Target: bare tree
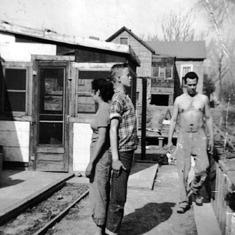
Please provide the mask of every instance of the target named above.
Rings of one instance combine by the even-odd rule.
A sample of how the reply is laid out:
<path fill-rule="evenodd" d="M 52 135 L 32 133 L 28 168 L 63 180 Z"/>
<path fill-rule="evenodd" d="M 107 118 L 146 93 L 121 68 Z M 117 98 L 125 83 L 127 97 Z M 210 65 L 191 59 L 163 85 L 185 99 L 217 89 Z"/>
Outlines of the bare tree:
<path fill-rule="evenodd" d="M 153 36 L 148 35 L 148 41 L 187 41 L 194 40 L 195 38 L 195 32 L 193 26 L 192 18 L 189 16 L 192 15 L 188 12 L 187 14 L 183 14 L 181 11 L 177 12 L 171 11 L 169 15 L 169 16 L 166 17 L 162 19 L 161 26 L 162 36 L 159 36 L 159 34 L 157 34 Z"/>
<path fill-rule="evenodd" d="M 223 101 L 227 100 L 228 95 L 234 95 L 234 89 L 233 91 L 235 69 L 232 65 L 235 59 L 235 54 L 233 49 L 235 45 L 235 34 L 233 34 L 233 24 L 235 9 L 235 2 L 231 0 L 199 0 L 198 3 L 199 7 L 207 12 L 209 22 L 211 22 L 210 27 L 212 37 L 210 39 L 210 43 L 207 43 L 207 56 L 211 66 L 210 70 L 210 76 L 212 77 L 218 88 L 217 91 L 219 100 Z M 223 87 L 224 83 L 230 83 L 230 89 L 226 90 L 229 86 L 227 85 Z M 224 97 L 225 94 L 227 97 Z"/>
<path fill-rule="evenodd" d="M 187 15 L 178 14 L 171 12 L 168 22 L 164 23 L 161 24 L 161 28 L 163 33 L 163 40 L 166 41 L 189 41 L 194 39 L 194 30 L 192 27 L 192 23 L 190 20 L 189 16 Z"/>

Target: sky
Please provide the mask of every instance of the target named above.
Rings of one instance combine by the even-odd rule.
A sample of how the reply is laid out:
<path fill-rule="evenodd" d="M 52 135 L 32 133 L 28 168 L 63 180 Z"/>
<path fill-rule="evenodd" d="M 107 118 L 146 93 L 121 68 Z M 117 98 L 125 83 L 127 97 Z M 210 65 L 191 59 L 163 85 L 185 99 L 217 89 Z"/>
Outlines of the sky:
<path fill-rule="evenodd" d="M 93 36 L 105 40 L 122 27 L 125 26 L 130 29 L 139 36 L 145 37 L 151 35 L 161 34 L 160 26 L 162 22 L 162 19 L 166 19 L 167 15 L 172 11 L 181 12 L 187 12 L 191 10 L 190 14 L 194 19 L 195 33 L 199 35 L 202 32 L 207 29 L 208 23 L 203 11 L 194 7 L 197 0 L 0 0 L 0 19 L 10 23 L 37 29 L 50 29 L 58 33 L 83 37 Z"/>

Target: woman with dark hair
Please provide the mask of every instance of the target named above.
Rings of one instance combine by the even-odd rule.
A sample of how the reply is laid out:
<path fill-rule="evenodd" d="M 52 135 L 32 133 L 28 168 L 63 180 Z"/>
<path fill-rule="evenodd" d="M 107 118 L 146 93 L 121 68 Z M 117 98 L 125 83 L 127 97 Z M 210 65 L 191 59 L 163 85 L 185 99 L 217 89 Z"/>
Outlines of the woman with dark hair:
<path fill-rule="evenodd" d="M 109 194 L 109 186 L 111 166 L 111 154 L 109 150 L 110 146 L 109 134 L 110 120 L 110 107 L 109 103 L 111 100 L 114 92 L 113 88 L 113 84 L 105 79 L 96 79 L 91 82 L 92 92 L 92 96 L 96 104 L 98 104 L 98 109 L 94 119 L 91 123 L 91 127 L 93 132 L 92 137 L 90 148 L 90 160 L 88 165 L 86 169 L 86 175 L 90 180 L 89 196 L 90 198 L 92 214 L 92 217 L 97 227 L 96 235 L 101 235 L 104 231 L 106 219 L 106 215 L 107 205 Z"/>

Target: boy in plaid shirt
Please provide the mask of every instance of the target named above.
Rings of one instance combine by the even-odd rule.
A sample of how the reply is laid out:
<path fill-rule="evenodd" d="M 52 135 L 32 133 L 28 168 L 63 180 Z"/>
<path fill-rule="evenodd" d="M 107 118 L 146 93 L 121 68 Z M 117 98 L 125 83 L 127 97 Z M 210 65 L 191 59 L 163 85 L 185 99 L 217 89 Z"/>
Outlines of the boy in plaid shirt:
<path fill-rule="evenodd" d="M 127 89 L 131 86 L 131 78 L 129 68 L 127 64 L 116 64 L 111 69 L 111 79 L 114 84 L 115 92 L 112 99 L 110 115 L 111 122 L 110 127 L 110 137 L 112 157 L 112 166 L 113 172 L 111 182 L 111 190 L 110 201 L 107 214 L 106 229 L 106 234 L 118 234 L 120 229 L 123 216 L 127 193 L 127 184 L 129 175 L 131 168 L 134 152 L 137 147 L 137 135 L 135 110 L 132 102 L 127 93 Z"/>

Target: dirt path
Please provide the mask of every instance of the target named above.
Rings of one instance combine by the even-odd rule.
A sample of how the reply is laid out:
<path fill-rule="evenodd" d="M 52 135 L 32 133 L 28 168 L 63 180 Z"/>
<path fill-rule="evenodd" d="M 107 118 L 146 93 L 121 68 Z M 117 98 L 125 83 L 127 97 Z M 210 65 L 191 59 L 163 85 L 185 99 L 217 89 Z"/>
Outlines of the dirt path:
<path fill-rule="evenodd" d="M 175 207 L 178 200 L 178 179 L 176 167 L 171 165 L 165 165 L 160 168 L 157 177 L 154 190 L 136 189 L 128 189 L 128 197 L 125 209 L 125 214 L 120 235 L 138 235 L 142 234 L 163 235 L 197 235 L 196 227 L 193 215 L 193 209 L 191 209 L 184 214 L 178 214 Z M 90 216 L 89 203 L 88 197 L 77 206 L 58 224 L 47 234 L 65 235 L 73 235 L 77 234 L 82 235 L 93 235 L 95 227 Z"/>
<path fill-rule="evenodd" d="M 165 235 L 195 235 L 197 234 L 195 221 L 194 220 L 192 208 L 184 214 L 178 214 L 176 211 L 176 205 L 178 201 L 178 177 L 176 167 L 172 165 L 162 165 L 158 172 L 156 182 L 153 191 L 141 190 L 129 190 L 128 199 L 126 206 L 126 215 L 124 218 L 121 233 L 121 235 L 138 235 L 142 234 Z"/>

